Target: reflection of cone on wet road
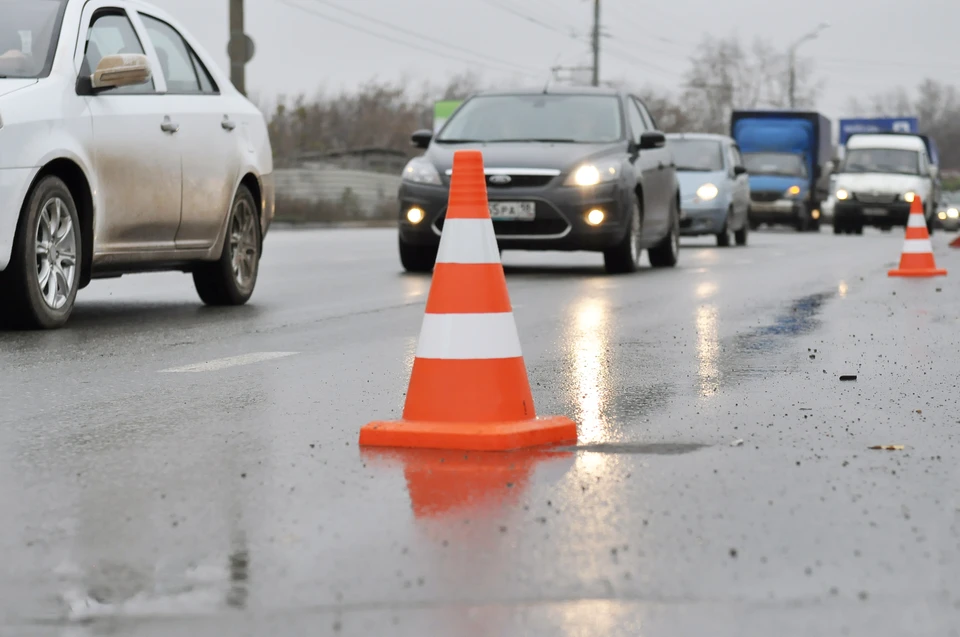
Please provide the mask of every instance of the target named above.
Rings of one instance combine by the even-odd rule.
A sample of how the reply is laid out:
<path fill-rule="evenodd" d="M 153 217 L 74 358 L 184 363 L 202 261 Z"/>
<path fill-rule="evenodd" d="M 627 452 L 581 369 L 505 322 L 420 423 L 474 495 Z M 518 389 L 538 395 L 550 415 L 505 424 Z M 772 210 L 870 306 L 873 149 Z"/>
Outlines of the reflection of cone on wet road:
<path fill-rule="evenodd" d="M 935 261 L 923 211 L 923 207 L 920 197 L 916 196 L 911 205 L 899 268 L 889 271 L 888 276 L 915 277 L 929 277 L 946 275 L 947 271 L 936 267 Z"/>
<path fill-rule="evenodd" d="M 439 448 L 470 450 L 504 450 L 577 440 L 576 424 L 565 417 L 537 418 L 487 201 L 482 153 L 464 150 L 455 152 L 448 207 L 402 419 L 398 421 L 370 423 L 361 429 L 360 445 L 371 446 Z"/>

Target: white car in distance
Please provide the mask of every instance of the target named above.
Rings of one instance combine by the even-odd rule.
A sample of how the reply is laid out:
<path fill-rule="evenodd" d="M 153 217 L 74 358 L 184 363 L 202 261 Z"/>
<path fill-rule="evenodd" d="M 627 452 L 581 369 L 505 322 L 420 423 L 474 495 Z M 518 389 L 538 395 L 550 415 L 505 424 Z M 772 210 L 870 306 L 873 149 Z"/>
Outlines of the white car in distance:
<path fill-rule="evenodd" d="M 232 85 L 198 43 L 167 14 L 139 0 L 0 0 L 0 324 L 30 328 L 57 328 L 68 322 L 78 291 L 92 280 L 138 272 L 178 270 L 191 273 L 201 300 L 209 305 L 239 305 L 248 301 L 256 284 L 263 239 L 274 216 L 273 155 L 263 114 Z"/>

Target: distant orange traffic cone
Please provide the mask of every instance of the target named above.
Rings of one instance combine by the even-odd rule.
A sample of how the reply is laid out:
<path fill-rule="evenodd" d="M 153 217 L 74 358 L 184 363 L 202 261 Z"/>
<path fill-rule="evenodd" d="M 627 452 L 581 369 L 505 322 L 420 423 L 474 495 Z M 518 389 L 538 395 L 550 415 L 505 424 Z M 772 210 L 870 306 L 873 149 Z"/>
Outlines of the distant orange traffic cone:
<path fill-rule="evenodd" d="M 943 276 L 947 274 L 946 269 L 937 269 L 924 215 L 922 203 L 919 196 L 915 196 L 911 206 L 899 268 L 889 271 L 887 276 L 914 277 L 924 277 Z"/>
<path fill-rule="evenodd" d="M 950 247 L 959 248 L 960 248 L 960 236 L 957 237 L 957 238 L 952 241 L 949 245 Z"/>
<path fill-rule="evenodd" d="M 464 150 L 455 152 L 448 206 L 403 414 L 401 421 L 372 422 L 360 429 L 360 446 L 403 447 L 489 451 L 514 449 L 577 440 L 576 423 L 565 417 L 537 418 L 488 205 L 482 155 L 480 151 Z"/>

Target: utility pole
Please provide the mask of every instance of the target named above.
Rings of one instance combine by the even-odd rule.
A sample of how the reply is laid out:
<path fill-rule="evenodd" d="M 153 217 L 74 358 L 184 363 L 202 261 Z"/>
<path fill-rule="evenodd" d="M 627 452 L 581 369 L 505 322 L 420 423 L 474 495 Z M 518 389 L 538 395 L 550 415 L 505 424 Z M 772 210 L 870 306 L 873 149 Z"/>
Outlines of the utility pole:
<path fill-rule="evenodd" d="M 245 83 L 245 61 L 239 46 L 228 46 L 228 51 L 230 55 L 231 81 L 240 93 L 246 94 Z M 229 11 L 230 42 L 233 42 L 244 35 L 244 0 L 230 0 Z"/>
<path fill-rule="evenodd" d="M 594 0 L 594 19 L 592 35 L 593 64 L 592 77 L 592 86 L 599 86 L 599 67 L 600 45 L 600 0 Z"/>
<path fill-rule="evenodd" d="M 817 28 L 800 38 L 789 47 L 788 52 L 789 74 L 788 96 L 790 109 L 795 109 L 796 71 L 796 48 L 806 41 L 816 39 L 820 32 L 829 27 L 829 24 L 824 22 L 819 24 Z"/>

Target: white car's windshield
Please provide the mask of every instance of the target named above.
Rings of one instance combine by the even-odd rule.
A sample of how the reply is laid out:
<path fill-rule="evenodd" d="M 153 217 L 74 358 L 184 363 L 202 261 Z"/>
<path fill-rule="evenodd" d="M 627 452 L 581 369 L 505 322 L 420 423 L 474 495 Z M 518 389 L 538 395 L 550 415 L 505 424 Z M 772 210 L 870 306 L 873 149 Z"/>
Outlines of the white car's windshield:
<path fill-rule="evenodd" d="M 449 121 L 436 139 L 440 143 L 471 142 L 525 142 L 548 141 L 576 143 L 610 143 L 622 139 L 623 133 L 619 98 L 611 95 L 535 95 L 496 95 L 475 97 L 466 102 Z"/>
<path fill-rule="evenodd" d="M 55 40 L 54 34 L 59 32 L 59 25 L 63 0 L 0 0 L 0 78 L 40 78 L 49 71 Z"/>
<path fill-rule="evenodd" d="M 842 168 L 842 172 L 853 173 L 891 173 L 911 175 L 920 175 L 919 153 L 913 150 L 893 149 L 854 149 L 848 151 Z"/>
<path fill-rule="evenodd" d="M 709 140 L 669 140 L 669 146 L 673 153 L 678 171 L 693 171 L 702 172 L 723 170 L 722 148 L 720 142 Z"/>

